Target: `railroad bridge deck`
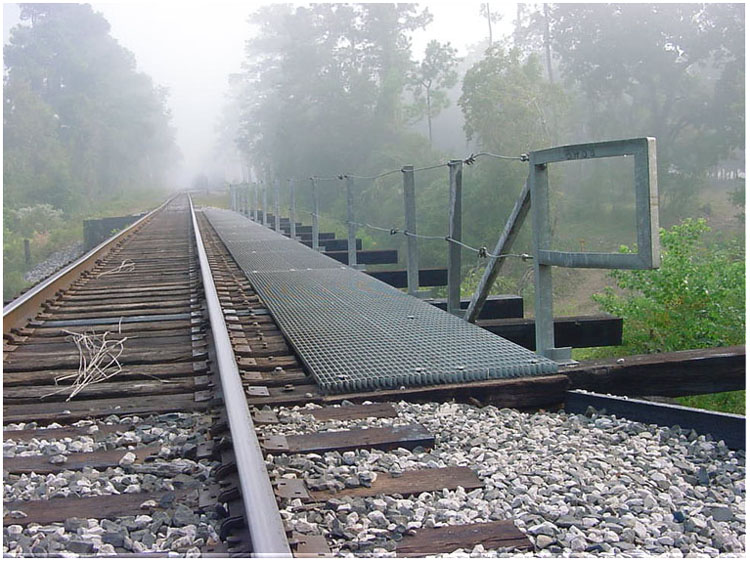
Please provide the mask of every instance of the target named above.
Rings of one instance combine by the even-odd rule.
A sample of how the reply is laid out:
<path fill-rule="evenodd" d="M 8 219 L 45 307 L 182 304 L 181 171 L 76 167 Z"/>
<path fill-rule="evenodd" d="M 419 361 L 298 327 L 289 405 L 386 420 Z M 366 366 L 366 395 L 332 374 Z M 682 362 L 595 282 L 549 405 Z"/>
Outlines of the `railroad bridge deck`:
<path fill-rule="evenodd" d="M 336 393 L 546 375 L 555 373 L 558 367 L 554 362 L 409 295 L 231 211 L 213 209 L 204 211 L 206 216 L 267 307 L 297 353 L 324 393 Z"/>

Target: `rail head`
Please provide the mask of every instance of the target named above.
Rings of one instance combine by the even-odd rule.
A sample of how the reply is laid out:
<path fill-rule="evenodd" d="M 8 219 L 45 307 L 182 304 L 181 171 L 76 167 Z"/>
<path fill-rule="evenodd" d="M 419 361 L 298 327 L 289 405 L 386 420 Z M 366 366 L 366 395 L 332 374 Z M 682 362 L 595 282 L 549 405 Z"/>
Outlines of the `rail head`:
<path fill-rule="evenodd" d="M 283 523 L 280 516 L 275 496 L 266 467 L 264 455 L 257 438 L 251 414 L 248 407 L 238 368 L 226 325 L 192 202 L 190 197 L 189 202 L 196 245 L 216 359 L 236 461 L 245 512 L 245 521 L 253 546 L 253 556 L 268 557 L 292 557 Z"/>
<path fill-rule="evenodd" d="M 80 276 L 82 272 L 92 267 L 98 259 L 104 255 L 117 241 L 126 236 L 143 224 L 164 208 L 180 194 L 174 194 L 163 203 L 121 231 L 115 234 L 76 260 L 6 305 L 3 309 L 3 333 L 9 333 L 11 329 L 22 327 L 37 314 L 40 308 L 45 301 L 54 297 L 58 291 L 66 289 Z"/>

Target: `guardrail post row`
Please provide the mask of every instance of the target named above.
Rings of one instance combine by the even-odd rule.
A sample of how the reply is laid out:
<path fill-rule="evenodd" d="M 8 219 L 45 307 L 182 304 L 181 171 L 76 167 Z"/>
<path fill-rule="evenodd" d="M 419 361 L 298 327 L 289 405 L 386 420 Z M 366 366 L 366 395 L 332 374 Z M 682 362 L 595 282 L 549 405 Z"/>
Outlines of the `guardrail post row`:
<path fill-rule="evenodd" d="M 462 235 L 462 160 L 452 160 L 449 163 L 450 197 L 449 237 L 454 240 L 461 241 Z M 452 314 L 463 316 L 460 306 L 461 262 L 461 247 L 454 243 L 448 243 L 448 283 L 447 310 Z"/>
<path fill-rule="evenodd" d="M 353 267 L 357 266 L 356 243 L 356 226 L 354 223 L 354 200 L 353 193 L 354 181 L 351 176 L 345 176 L 347 203 L 347 214 L 348 236 L 347 249 L 348 247 L 348 266 Z"/>
<path fill-rule="evenodd" d="M 293 178 L 289 178 L 288 183 L 289 181 L 290 205 L 289 209 L 290 219 L 290 238 L 294 240 L 296 237 L 296 212 L 295 189 L 295 181 Z"/>
<path fill-rule="evenodd" d="M 320 251 L 319 242 L 319 199 L 317 187 L 317 184 L 314 177 L 310 178 L 312 189 L 313 208 L 312 223 L 312 248 L 317 251 Z"/>
<path fill-rule="evenodd" d="M 405 230 L 410 234 L 417 234 L 415 192 L 414 168 L 411 164 L 402 168 L 405 217 Z M 414 236 L 407 236 L 407 290 L 409 294 L 416 296 L 418 292 L 419 286 L 418 253 L 418 239 Z"/>

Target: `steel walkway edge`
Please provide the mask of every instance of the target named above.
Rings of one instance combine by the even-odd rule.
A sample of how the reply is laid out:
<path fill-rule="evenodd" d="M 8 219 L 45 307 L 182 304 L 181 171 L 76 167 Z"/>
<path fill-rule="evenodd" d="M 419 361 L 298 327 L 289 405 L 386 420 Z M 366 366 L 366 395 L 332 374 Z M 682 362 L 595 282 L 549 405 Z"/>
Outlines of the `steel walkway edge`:
<path fill-rule="evenodd" d="M 205 215 L 253 286 L 310 373 L 325 393 L 336 393 L 484 380 L 546 375 L 557 372 L 556 363 L 387 285 L 231 211 L 206 208 Z"/>

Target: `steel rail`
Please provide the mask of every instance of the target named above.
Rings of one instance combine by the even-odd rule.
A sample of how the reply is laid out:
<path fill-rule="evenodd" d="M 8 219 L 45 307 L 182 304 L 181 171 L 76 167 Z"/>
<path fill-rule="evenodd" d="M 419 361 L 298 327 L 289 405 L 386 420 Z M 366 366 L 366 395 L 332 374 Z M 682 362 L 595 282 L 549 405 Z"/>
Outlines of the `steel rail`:
<path fill-rule="evenodd" d="M 723 440 L 727 446 L 733 449 L 744 449 L 746 445 L 746 416 L 698 409 L 674 404 L 657 403 L 623 396 L 615 396 L 578 390 L 567 390 L 563 409 L 572 413 L 585 414 L 589 407 L 605 411 L 607 415 L 613 415 L 648 424 L 655 424 L 669 427 L 677 425 L 684 429 L 692 429 L 701 434 L 710 434 L 715 440 Z"/>
<path fill-rule="evenodd" d="M 170 197 L 158 207 L 151 211 L 123 230 L 115 234 L 58 272 L 3 307 L 3 333 L 9 333 L 12 328 L 21 328 L 38 313 L 41 306 L 45 301 L 54 297 L 58 291 L 66 289 L 79 277 L 81 273 L 95 264 L 96 260 L 102 256 L 117 240 L 131 232 L 164 208 L 180 194 L 176 194 Z"/>
<path fill-rule="evenodd" d="M 189 198 L 191 214 L 206 302 L 219 373 L 240 483 L 246 523 L 253 547 L 253 555 L 260 557 L 291 557 L 291 552 L 266 467 L 263 453 L 257 438 L 253 422 L 246 400 L 234 354 L 211 272 L 191 198 Z"/>

